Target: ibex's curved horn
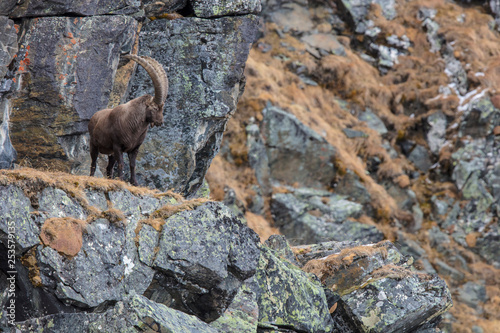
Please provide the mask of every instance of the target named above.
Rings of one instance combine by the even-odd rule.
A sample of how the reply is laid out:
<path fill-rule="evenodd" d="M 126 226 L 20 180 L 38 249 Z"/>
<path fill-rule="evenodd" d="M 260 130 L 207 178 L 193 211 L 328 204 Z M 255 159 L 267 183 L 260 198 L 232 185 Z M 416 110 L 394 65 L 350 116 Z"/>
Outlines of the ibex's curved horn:
<path fill-rule="evenodd" d="M 149 60 L 151 65 L 156 69 L 156 71 L 160 77 L 162 89 L 162 95 L 161 102 L 164 103 L 167 97 L 169 88 L 169 84 L 167 75 L 163 67 L 159 62 L 152 58 L 147 56 L 143 56 L 144 59 Z"/>
<path fill-rule="evenodd" d="M 145 56 L 139 56 L 130 54 L 123 57 L 135 61 L 143 67 L 147 72 L 151 78 L 153 82 L 155 93 L 154 102 L 159 105 L 163 105 L 166 99 L 168 92 L 168 80 L 167 75 L 164 70 L 162 65 L 155 60 L 149 57 Z"/>

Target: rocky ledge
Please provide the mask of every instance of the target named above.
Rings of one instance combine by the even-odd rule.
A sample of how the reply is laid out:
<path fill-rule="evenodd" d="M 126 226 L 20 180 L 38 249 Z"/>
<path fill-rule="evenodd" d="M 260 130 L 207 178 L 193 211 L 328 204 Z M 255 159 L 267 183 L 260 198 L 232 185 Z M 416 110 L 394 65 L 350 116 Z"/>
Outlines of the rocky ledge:
<path fill-rule="evenodd" d="M 417 272 L 412 265 L 412 258 L 404 256 L 388 241 L 365 245 L 355 242 L 331 242 L 290 248 L 284 236 L 273 236 L 264 244 L 260 244 L 259 237 L 223 204 L 203 198 L 187 199 L 171 192 L 164 193 L 143 188 L 131 187 L 122 182 L 60 173 L 46 173 L 30 169 L 20 169 L 0 172 L 0 253 L 2 257 L 0 271 L 0 327 L 13 331 L 92 332 L 96 331 L 123 332 L 314 332 L 432 332 L 445 311 L 451 306 L 451 297 L 445 282 L 438 277 Z M 7 306 L 13 298 L 15 303 L 14 316 Z M 13 261 L 8 261 L 9 249 L 16 253 Z M 15 281 L 13 289 L 8 281 L 12 275 Z M 13 290 L 16 297 L 8 295 Z"/>

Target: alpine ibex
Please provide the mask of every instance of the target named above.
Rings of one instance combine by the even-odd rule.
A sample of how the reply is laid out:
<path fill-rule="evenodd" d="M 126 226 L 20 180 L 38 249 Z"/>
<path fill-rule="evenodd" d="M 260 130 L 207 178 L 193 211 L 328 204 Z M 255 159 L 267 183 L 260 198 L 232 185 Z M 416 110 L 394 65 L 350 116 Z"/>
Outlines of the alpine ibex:
<path fill-rule="evenodd" d="M 94 175 L 96 168 L 96 162 L 99 153 L 109 155 L 109 161 L 106 169 L 107 177 L 111 179 L 115 163 L 118 162 L 118 176 L 123 180 L 123 152 L 128 154 L 130 166 L 130 183 L 137 186 L 135 167 L 138 150 L 145 138 L 149 126 L 159 126 L 163 124 L 163 108 L 168 92 L 168 79 L 164 69 L 157 61 L 147 56 L 128 55 L 124 57 L 135 61 L 145 69 L 153 81 L 155 96 L 145 95 L 111 109 L 104 109 L 97 112 L 91 117 L 88 127 L 90 135 L 90 154 L 92 159 L 90 176 Z"/>

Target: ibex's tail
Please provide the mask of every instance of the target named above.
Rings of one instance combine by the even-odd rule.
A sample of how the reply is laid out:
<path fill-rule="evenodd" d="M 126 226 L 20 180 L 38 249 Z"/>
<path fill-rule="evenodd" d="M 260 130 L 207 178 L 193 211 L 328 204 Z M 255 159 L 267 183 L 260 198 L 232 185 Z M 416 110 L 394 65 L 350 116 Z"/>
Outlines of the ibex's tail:
<path fill-rule="evenodd" d="M 123 57 L 135 61 L 143 67 L 147 72 L 151 78 L 153 82 L 155 93 L 154 102 L 159 105 L 163 105 L 167 97 L 168 91 L 168 78 L 163 66 L 154 59 L 146 56 L 139 56 L 130 54 Z"/>

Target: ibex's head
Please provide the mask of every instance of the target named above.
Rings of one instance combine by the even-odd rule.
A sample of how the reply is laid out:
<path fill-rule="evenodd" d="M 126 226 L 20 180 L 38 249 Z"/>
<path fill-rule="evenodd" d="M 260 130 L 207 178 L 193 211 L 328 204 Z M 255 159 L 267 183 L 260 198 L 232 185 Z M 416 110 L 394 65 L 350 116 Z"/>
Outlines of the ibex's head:
<path fill-rule="evenodd" d="M 159 105 L 153 102 L 152 103 L 148 103 L 146 107 L 146 121 L 151 124 L 152 128 L 154 126 L 160 126 L 162 125 L 164 120 L 163 117 L 163 108 L 164 104 Z"/>
<path fill-rule="evenodd" d="M 155 95 L 151 102 L 146 105 L 146 120 L 153 126 L 159 126 L 163 124 L 163 108 L 168 92 L 168 80 L 167 75 L 162 65 L 152 58 L 145 56 L 127 55 L 123 57 L 135 61 L 145 69 L 151 78 L 153 82 L 155 93 Z"/>

